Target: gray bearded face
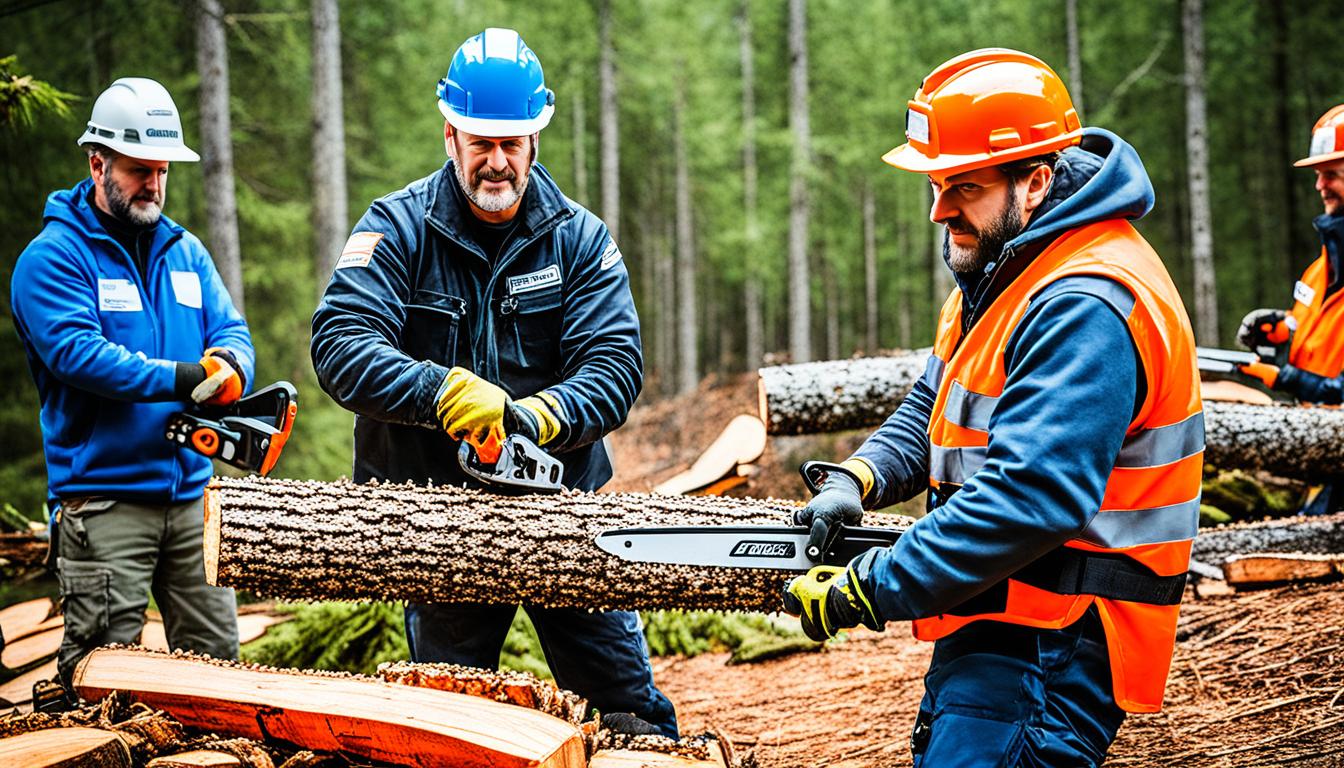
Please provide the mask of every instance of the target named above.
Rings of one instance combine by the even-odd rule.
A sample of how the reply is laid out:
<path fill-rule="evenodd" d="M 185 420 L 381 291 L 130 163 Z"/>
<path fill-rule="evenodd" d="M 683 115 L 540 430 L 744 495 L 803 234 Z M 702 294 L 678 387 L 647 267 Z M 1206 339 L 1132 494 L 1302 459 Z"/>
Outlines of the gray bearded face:
<path fill-rule="evenodd" d="M 982 270 L 987 264 L 998 259 L 1007 243 L 1023 231 L 1022 215 L 1019 209 L 1016 185 L 1010 182 L 1004 205 L 996 217 L 981 229 L 975 228 L 960 216 L 945 222 L 945 228 L 959 233 L 968 232 L 976 236 L 976 243 L 971 248 L 954 245 L 950 237 L 944 237 L 943 246 L 944 259 L 954 271 L 962 273 Z"/>
<path fill-rule="evenodd" d="M 513 170 L 508 168 L 497 172 L 485 167 L 474 174 L 472 179 L 468 180 L 461 163 L 454 162 L 455 175 L 461 188 L 471 202 L 483 211 L 496 212 L 507 210 L 517 203 L 526 191 L 528 180 L 527 176 L 519 180 Z M 487 192 L 480 187 L 484 181 L 509 181 L 509 189 L 498 192 Z"/>
<path fill-rule="evenodd" d="M 127 195 L 114 180 L 110 167 L 104 172 L 102 186 L 110 212 L 115 218 L 137 226 L 150 226 L 156 224 L 161 216 L 164 199 L 163 193 L 146 190 L 133 197 Z"/>

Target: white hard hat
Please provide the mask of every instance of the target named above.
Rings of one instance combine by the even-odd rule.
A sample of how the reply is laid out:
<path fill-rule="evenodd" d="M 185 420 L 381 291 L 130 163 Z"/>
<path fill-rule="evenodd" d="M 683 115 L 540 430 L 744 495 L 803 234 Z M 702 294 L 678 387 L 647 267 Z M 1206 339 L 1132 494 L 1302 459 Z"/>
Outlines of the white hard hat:
<path fill-rule="evenodd" d="M 118 79 L 97 98 L 85 131 L 78 140 L 79 145 L 100 144 L 127 156 L 142 160 L 193 162 L 199 161 L 199 155 L 184 144 L 179 113 L 168 91 L 158 82 L 148 78 L 129 77 Z"/>

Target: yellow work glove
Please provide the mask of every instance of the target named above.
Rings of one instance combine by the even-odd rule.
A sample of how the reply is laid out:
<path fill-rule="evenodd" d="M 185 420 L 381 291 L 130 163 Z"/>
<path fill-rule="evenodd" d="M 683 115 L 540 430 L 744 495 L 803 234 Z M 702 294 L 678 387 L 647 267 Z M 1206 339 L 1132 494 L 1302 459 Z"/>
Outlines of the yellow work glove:
<path fill-rule="evenodd" d="M 455 440 L 462 440 L 472 445 L 482 462 L 493 465 L 498 459 L 500 444 L 504 435 L 503 418 L 508 401 L 507 393 L 498 386 L 461 367 L 453 367 L 445 377 L 436 396 L 436 414 L 445 432 Z"/>
<path fill-rule="evenodd" d="M 230 405 L 242 397 L 245 386 L 245 374 L 235 355 L 230 350 L 220 347 L 213 347 L 206 350 L 199 362 L 205 373 L 205 378 L 191 391 L 191 397 L 194 402 L 210 406 L 225 406 Z"/>
<path fill-rule="evenodd" d="M 1247 375 L 1260 380 L 1267 387 L 1273 389 L 1280 373 L 1280 368 L 1273 365 L 1261 362 L 1254 362 L 1238 367 L 1241 372 Z"/>
<path fill-rule="evenodd" d="M 522 434 L 539 445 L 544 445 L 559 436 L 562 430 L 563 422 L 560 416 L 562 412 L 558 400 L 546 391 L 509 404 L 509 412 L 505 423 L 506 431 L 511 434 L 517 433 Z"/>
<path fill-rule="evenodd" d="M 861 624 L 876 631 L 881 631 L 885 625 L 876 616 L 870 600 L 863 593 L 857 579 L 853 562 L 846 568 L 822 565 L 814 567 L 805 575 L 793 578 L 788 584 L 783 597 L 785 612 L 800 617 L 804 634 L 816 641 L 823 641 L 835 635 L 842 629 L 855 627 Z"/>

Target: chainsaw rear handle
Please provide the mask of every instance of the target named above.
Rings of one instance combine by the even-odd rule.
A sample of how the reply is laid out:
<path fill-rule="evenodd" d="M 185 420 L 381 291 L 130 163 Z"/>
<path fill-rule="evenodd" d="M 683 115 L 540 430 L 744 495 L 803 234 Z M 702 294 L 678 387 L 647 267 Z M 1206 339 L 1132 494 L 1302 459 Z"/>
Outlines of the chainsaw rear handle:
<path fill-rule="evenodd" d="M 265 475 L 274 468 L 289 437 L 297 414 L 297 391 L 291 383 L 282 381 L 266 387 L 226 407 L 207 407 L 176 414 L 168 421 L 165 437 L 170 441 L 204 455 L 243 470 Z"/>

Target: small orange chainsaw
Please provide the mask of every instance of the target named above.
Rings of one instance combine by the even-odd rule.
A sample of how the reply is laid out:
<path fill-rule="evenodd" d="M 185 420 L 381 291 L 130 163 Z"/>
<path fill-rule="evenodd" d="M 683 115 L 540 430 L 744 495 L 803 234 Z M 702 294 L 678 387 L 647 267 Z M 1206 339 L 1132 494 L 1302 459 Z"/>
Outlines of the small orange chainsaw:
<path fill-rule="evenodd" d="M 192 410 L 173 414 L 167 425 L 165 438 L 188 449 L 246 471 L 267 475 L 274 467 L 291 432 L 297 413 L 297 391 L 289 381 L 279 381 L 240 399 L 229 406 L 217 407 L 198 406 Z"/>

